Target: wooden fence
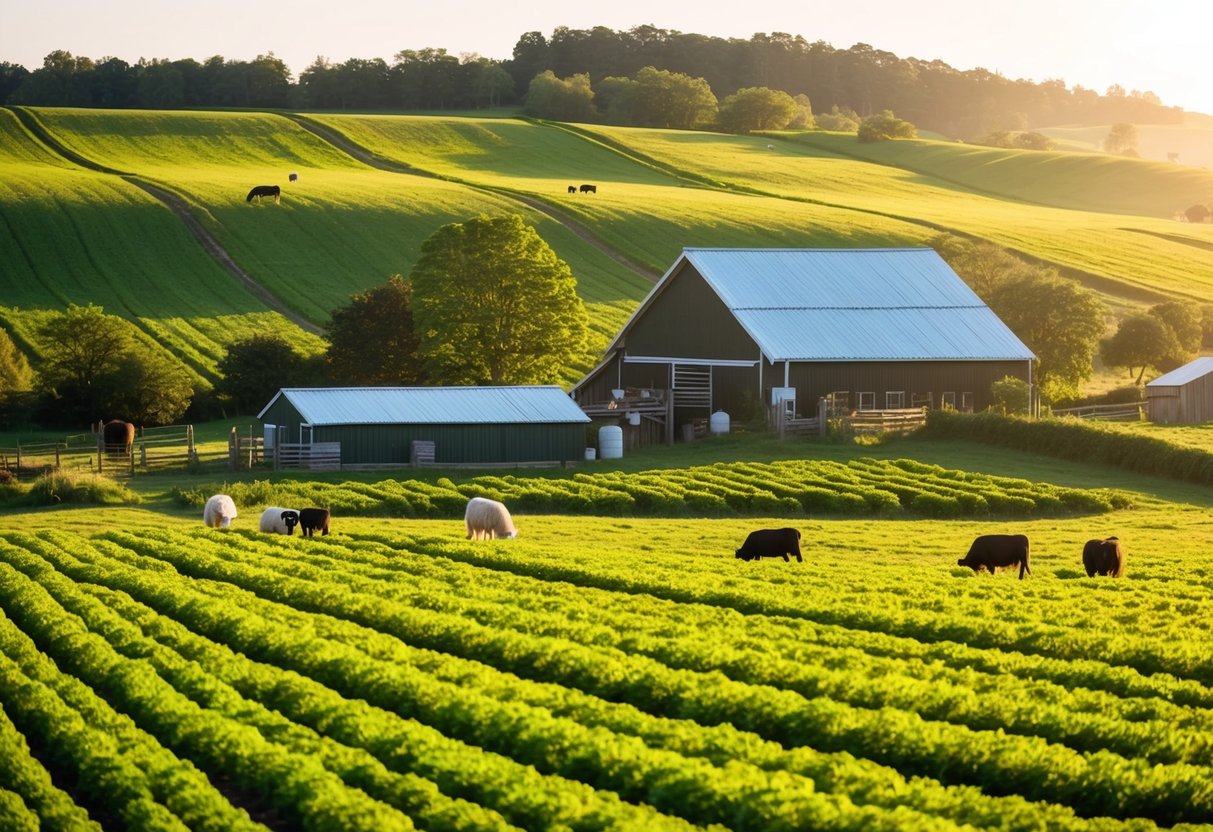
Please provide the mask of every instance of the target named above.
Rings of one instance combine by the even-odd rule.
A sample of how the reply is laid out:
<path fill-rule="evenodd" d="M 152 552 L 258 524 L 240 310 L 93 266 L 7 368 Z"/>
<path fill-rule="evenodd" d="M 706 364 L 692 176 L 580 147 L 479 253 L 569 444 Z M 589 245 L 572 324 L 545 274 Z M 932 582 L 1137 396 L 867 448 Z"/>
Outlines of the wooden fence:
<path fill-rule="evenodd" d="M 100 432 L 71 435 L 60 441 L 21 443 L 11 448 L 0 448 L 0 468 L 10 471 L 18 477 L 39 475 L 49 470 L 74 469 L 124 476 L 199 462 L 192 424 L 139 429 L 129 450 L 105 445 Z"/>
<path fill-rule="evenodd" d="M 1050 412 L 1055 416 L 1069 416 L 1082 419 L 1094 419 L 1114 421 L 1141 421 L 1145 416 L 1147 403 L 1143 401 L 1136 402 L 1102 405 L 1090 405 L 1071 408 L 1055 408 Z"/>
<path fill-rule="evenodd" d="M 280 443 L 275 444 L 273 456 L 275 469 L 302 468 L 313 470 L 339 470 L 341 466 L 341 442 L 287 443 Z"/>
<path fill-rule="evenodd" d="M 928 411 L 926 407 L 900 408 L 856 411 L 845 418 L 845 424 L 854 434 L 876 434 L 890 432 L 907 433 L 925 425 Z"/>

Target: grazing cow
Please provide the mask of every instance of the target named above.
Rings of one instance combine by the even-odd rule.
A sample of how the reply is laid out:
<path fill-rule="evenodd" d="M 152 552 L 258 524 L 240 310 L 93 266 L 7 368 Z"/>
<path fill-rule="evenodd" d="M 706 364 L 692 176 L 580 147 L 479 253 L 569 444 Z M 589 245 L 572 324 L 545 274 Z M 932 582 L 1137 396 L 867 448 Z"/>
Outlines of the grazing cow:
<path fill-rule="evenodd" d="M 120 420 L 110 420 L 102 425 L 102 441 L 107 454 L 129 456 L 131 452 L 136 431 L 133 423 Z"/>
<path fill-rule="evenodd" d="M 1027 574 L 1031 574 L 1029 563 L 1029 539 L 1024 535 L 989 534 L 977 537 L 972 544 L 966 556 L 958 561 L 958 566 L 969 566 L 975 573 L 987 568 L 992 575 L 1000 568 L 1012 568 L 1018 564 L 1020 568 L 1020 581 Z"/>
<path fill-rule="evenodd" d="M 298 175 L 295 171 L 288 174 L 288 180 L 293 183 L 298 181 Z"/>
<path fill-rule="evenodd" d="M 747 561 L 760 559 L 762 557 L 773 557 L 782 556 L 785 562 L 789 562 L 789 555 L 794 555 L 798 562 L 803 562 L 799 544 L 800 532 L 793 528 L 757 530 L 749 533 L 741 548 L 736 550 L 735 557 Z"/>
<path fill-rule="evenodd" d="M 582 184 L 580 187 L 580 193 L 596 193 L 596 185 L 590 184 Z"/>
<path fill-rule="evenodd" d="M 1102 576 L 1123 577 L 1125 570 L 1125 552 L 1117 537 L 1113 536 L 1103 540 L 1093 539 L 1088 541 L 1084 546 L 1082 557 L 1084 567 L 1089 577 L 1093 577 L 1098 574 Z"/>
<path fill-rule="evenodd" d="M 252 202 L 255 197 L 259 203 L 262 197 L 272 197 L 277 204 L 280 200 L 280 196 L 281 190 L 279 185 L 260 185 L 252 187 L 246 198 L 246 202 Z"/>
<path fill-rule="evenodd" d="M 330 513 L 327 509 L 317 508 L 304 508 L 299 511 L 299 518 L 298 525 L 303 536 L 312 537 L 314 532 L 319 530 L 323 536 L 329 534 L 330 526 Z"/>
<path fill-rule="evenodd" d="M 574 185 L 569 185 L 567 191 L 571 194 L 575 194 L 577 191 L 577 187 Z"/>

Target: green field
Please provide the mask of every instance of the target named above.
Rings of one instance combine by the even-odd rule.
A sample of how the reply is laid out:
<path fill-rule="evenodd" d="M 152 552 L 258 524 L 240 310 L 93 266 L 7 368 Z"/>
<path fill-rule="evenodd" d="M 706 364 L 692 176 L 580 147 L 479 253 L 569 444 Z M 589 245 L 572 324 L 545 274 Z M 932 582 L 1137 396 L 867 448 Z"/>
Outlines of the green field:
<path fill-rule="evenodd" d="M 210 382 L 227 344 L 256 331 L 277 331 L 308 354 L 323 344 L 246 289 L 207 254 L 175 214 L 135 183 L 146 183 L 175 194 L 239 267 L 306 326 L 320 326 L 350 295 L 410 270 L 422 241 L 440 225 L 482 213 L 520 212 L 571 266 L 590 314 L 594 350 L 602 348 L 684 246 L 874 247 L 920 245 L 941 231 L 990 240 L 1077 277 L 1102 294 L 1118 314 L 1168 297 L 1213 302 L 1213 227 L 1173 222 L 1169 216 L 1194 201 L 1213 199 L 1213 176 L 1201 169 L 1092 154 L 1002 151 L 927 140 L 860 144 L 851 136 L 815 132 L 749 137 L 690 132 L 557 125 L 505 117 L 314 115 L 293 118 L 269 113 L 121 111 L 37 108 L 23 110 L 37 137 L 10 110 L 0 110 L 0 259 L 0 320 L 36 355 L 36 325 L 46 313 L 72 303 L 97 303 L 130 319 L 183 360 L 201 381 Z M 243 197 L 252 184 L 282 184 L 282 204 L 248 204 Z M 566 192 L 585 181 L 598 186 L 597 195 Z M 38 138 L 64 148 L 72 163 Z M 569 368 L 569 382 L 588 368 Z"/>
<path fill-rule="evenodd" d="M 1206 488 L 962 443 L 909 440 L 865 448 L 836 444 L 783 445 L 783 458 L 764 462 L 775 446 L 758 440 L 725 440 L 681 449 L 685 462 L 640 474 L 653 456 L 588 466 L 576 477 L 521 478 L 510 500 L 521 535 L 515 540 L 466 542 L 459 516 L 465 496 L 496 477 L 464 475 L 427 520 L 339 503 L 334 487 L 367 500 L 444 491 L 443 481 L 278 481 L 273 496 L 333 499 L 333 535 L 306 540 L 257 533 L 260 502 L 242 503 L 229 531 L 203 529 L 197 507 L 175 508 L 154 475 L 143 479 L 144 506 L 6 512 L 0 537 L 0 800 L 30 828 L 108 828 L 556 829 L 1105 830 L 1198 829 L 1213 824 L 1213 574 Z M 1058 514 L 954 519 L 806 511 L 820 489 L 848 493 L 847 468 L 870 489 L 935 488 L 990 494 L 1028 480 L 1037 500 L 1114 485 L 1128 500 L 1123 509 L 1074 504 Z M 639 517 L 600 487 L 614 477 L 631 489 L 737 492 L 741 482 L 775 488 L 766 514 L 689 499 L 680 517 Z M 1032 576 L 977 575 L 955 564 L 976 534 L 1023 531 L 1032 539 Z M 789 526 L 801 531 L 805 560 L 742 562 L 731 554 L 751 528 Z M 1128 576 L 1119 580 L 1086 578 L 1079 557 L 1085 539 L 1118 534 L 1129 549 Z M 578 515 L 526 507 L 559 482 L 583 484 Z M 797 509 L 778 500 L 781 487 L 808 497 Z M 712 458 L 754 459 L 712 466 Z"/>

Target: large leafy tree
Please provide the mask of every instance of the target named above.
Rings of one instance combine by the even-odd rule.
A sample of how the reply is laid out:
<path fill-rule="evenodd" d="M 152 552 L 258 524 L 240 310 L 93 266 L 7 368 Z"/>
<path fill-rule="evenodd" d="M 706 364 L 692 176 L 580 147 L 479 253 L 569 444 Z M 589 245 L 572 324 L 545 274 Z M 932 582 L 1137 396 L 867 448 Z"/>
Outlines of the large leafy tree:
<path fill-rule="evenodd" d="M 350 304 L 332 311 L 327 333 L 330 344 L 325 356 L 330 377 L 338 384 L 391 386 L 423 384 L 425 377 L 421 364 L 412 311 L 412 285 L 398 274 L 382 285 L 351 296 Z"/>
<path fill-rule="evenodd" d="M 215 391 L 230 401 L 239 413 L 257 413 L 280 388 L 295 386 L 306 380 L 315 385 L 316 380 L 305 378 L 306 360 L 281 337 L 273 334 L 260 334 L 232 344 L 217 366 L 223 377 Z"/>
<path fill-rule="evenodd" d="M 111 409 L 128 419 L 141 424 L 160 425 L 172 424 L 184 414 L 194 395 L 193 381 L 185 366 L 178 361 L 167 358 L 141 343 L 121 358 L 112 376 L 113 390 L 109 397 Z"/>
<path fill-rule="evenodd" d="M 1082 383 L 1091 376 L 1093 359 L 1105 329 L 1105 308 L 1097 296 L 1074 281 L 1060 278 L 1053 269 L 1040 268 L 1035 272 L 999 282 L 985 299 L 989 306 L 1037 356 L 1035 378 L 1044 399 L 1051 401 L 1077 396 Z"/>
<path fill-rule="evenodd" d="M 891 111 L 886 109 L 872 115 L 862 120 L 858 127 L 857 136 L 860 142 L 870 142 L 901 138 L 915 138 L 917 134 L 916 128 L 909 122 L 895 116 Z"/>
<path fill-rule="evenodd" d="M 588 74 L 576 74 L 561 80 L 549 69 L 532 78 L 526 95 L 524 108 L 527 113 L 544 118 L 566 121 L 582 122 L 592 120 L 596 114 L 594 95 Z"/>
<path fill-rule="evenodd" d="M 556 383 L 569 365 L 585 360 L 587 316 L 569 267 L 518 214 L 492 218 L 483 215 L 467 221 L 442 226 L 425 241 L 410 277 L 413 287 L 413 316 L 425 368 L 431 380 L 443 384 L 509 384 Z"/>
<path fill-rule="evenodd" d="M 1100 344 L 1100 355 L 1104 363 L 1110 367 L 1123 367 L 1129 370 L 1130 376 L 1139 367 L 1134 383 L 1140 384 L 1147 369 L 1163 365 L 1179 348 L 1178 340 L 1173 330 L 1158 316 L 1139 312 L 1123 319 L 1114 334 Z"/>
<path fill-rule="evenodd" d="M 745 133 L 761 130 L 778 130 L 788 126 L 798 114 L 798 103 L 785 92 L 762 87 L 752 87 L 739 90 L 726 98 L 720 103 L 718 116 L 720 127 L 727 132 Z"/>
<path fill-rule="evenodd" d="M 1155 305 L 1149 309 L 1149 314 L 1157 318 L 1174 334 L 1173 349 L 1161 357 L 1161 362 L 1154 365 L 1165 372 L 1180 366 L 1194 358 L 1200 350 L 1203 338 L 1202 315 L 1200 308 L 1180 301 L 1172 301 Z"/>
<path fill-rule="evenodd" d="M 705 78 L 648 67 L 639 70 L 635 76 L 636 84 L 631 101 L 632 114 L 631 123 L 642 126 L 682 129 L 691 129 L 711 124 L 717 117 L 718 102 Z"/>

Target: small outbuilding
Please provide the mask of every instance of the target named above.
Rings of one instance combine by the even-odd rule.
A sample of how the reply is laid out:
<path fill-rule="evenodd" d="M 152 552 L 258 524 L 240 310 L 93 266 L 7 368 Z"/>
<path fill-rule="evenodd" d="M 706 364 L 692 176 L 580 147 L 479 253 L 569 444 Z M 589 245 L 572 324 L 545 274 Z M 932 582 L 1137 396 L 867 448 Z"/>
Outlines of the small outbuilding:
<path fill-rule="evenodd" d="M 394 467 L 422 461 L 440 465 L 518 465 L 560 463 L 582 459 L 586 444 L 586 427 L 590 420 L 559 386 L 549 385 L 477 387 L 408 387 L 282 388 L 257 415 L 265 430 L 267 456 L 273 456 L 273 448 L 294 445 L 331 448 L 338 442 L 341 467 Z"/>
<path fill-rule="evenodd" d="M 1213 357 L 1200 357 L 1145 384 L 1148 418 L 1153 422 L 1161 424 L 1196 424 L 1213 420 Z"/>

